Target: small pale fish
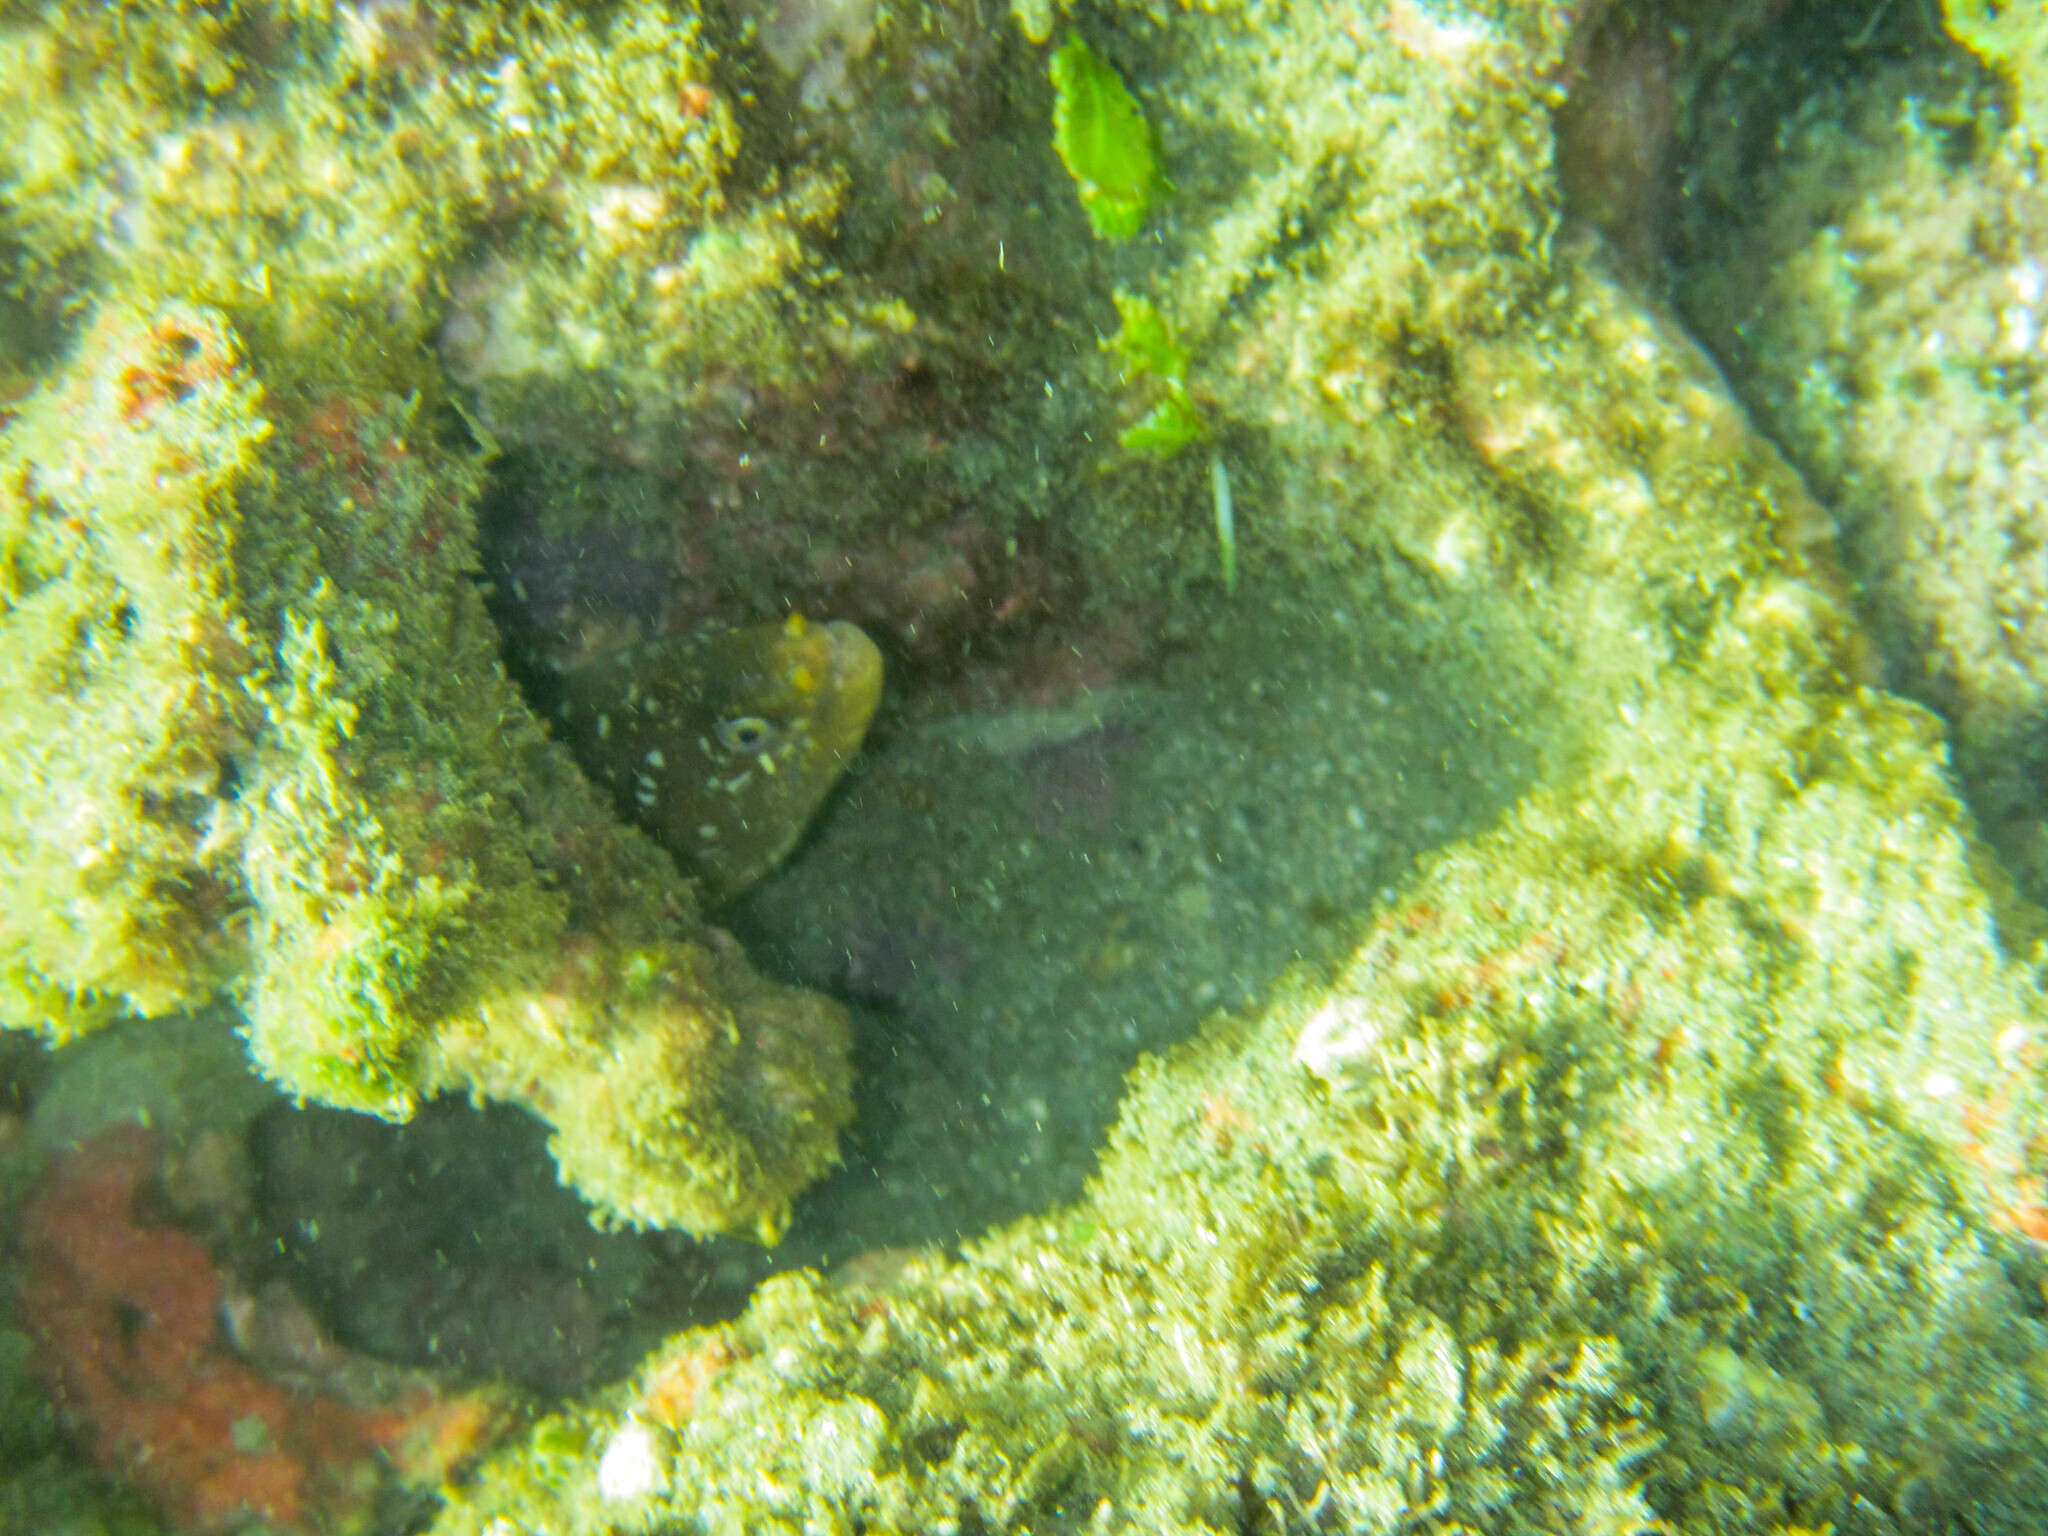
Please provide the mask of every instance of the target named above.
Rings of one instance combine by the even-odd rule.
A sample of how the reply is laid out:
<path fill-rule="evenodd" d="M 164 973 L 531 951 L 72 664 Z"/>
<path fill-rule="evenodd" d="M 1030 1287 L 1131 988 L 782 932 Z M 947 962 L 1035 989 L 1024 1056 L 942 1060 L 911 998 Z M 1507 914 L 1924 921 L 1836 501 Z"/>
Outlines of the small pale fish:
<path fill-rule="evenodd" d="M 557 716 L 563 738 L 588 776 L 611 792 L 621 813 L 663 845 L 700 884 L 708 905 L 732 897 L 759 879 L 786 855 L 859 748 L 880 696 L 884 669 L 877 646 L 856 626 L 843 622 L 812 624 L 795 615 L 785 622 L 668 638 L 611 652 L 562 675 Z"/>

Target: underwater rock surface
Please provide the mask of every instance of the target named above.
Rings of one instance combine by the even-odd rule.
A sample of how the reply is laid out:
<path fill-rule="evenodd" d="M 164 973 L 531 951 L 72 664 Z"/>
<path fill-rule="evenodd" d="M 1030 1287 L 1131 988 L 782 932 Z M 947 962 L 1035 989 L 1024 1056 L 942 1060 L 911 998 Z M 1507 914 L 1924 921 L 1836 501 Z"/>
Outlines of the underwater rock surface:
<path fill-rule="evenodd" d="M 2043 437 L 2044 326 L 2048 326 L 2048 207 L 2030 134 L 2043 111 L 2036 80 L 2005 80 L 1985 66 L 2012 61 L 1995 48 L 1982 59 L 1937 37 L 1891 48 L 1864 70 L 1816 70 L 1801 90 L 1773 80 L 1769 56 L 1722 83 L 1710 112 L 1747 125 L 1699 156 L 1688 177 L 1691 204 L 1677 295 L 1747 401 L 1841 516 L 1845 556 L 1894 685 L 1944 714 L 1975 812 L 2034 900 L 2048 883 L 2048 638 L 2048 450 Z M 1980 18 L 1958 36 L 2015 43 L 2023 27 L 2011 14 L 1995 29 Z M 1793 123 L 1766 151 L 1761 144 L 1777 97 Z"/>
<path fill-rule="evenodd" d="M 2033 1531 L 2048 1521 L 2041 915 L 2013 894 L 1947 777 L 1940 720 L 1882 690 L 1831 517 L 1644 282 L 1660 238 L 1655 136 L 1690 120 L 1705 77 L 1799 5 L 1400 1 L 1064 10 L 1155 138 L 1166 181 L 1129 242 L 1097 241 L 1050 137 L 1052 6 L 967 23 L 952 5 L 883 10 L 808 63 L 720 13 L 641 0 L 599 11 L 551 6 L 8 15 L 0 97 L 26 131 L 0 152 L 0 231 L 23 322 L 1 339 L 0 658 L 26 708 L 0 725 L 0 1017 L 57 1038 L 228 993 L 261 1069 L 305 1097 L 398 1119 L 441 1090 L 521 1103 L 551 1122 L 560 1170 L 607 1220 L 776 1234 L 851 1124 L 860 1165 L 796 1212 L 798 1254 L 832 1266 L 769 1279 L 736 1320 L 675 1335 L 622 1381 L 556 1406 L 445 1502 L 436 1531 L 1074 1530 Z M 792 866 L 735 907 L 756 959 L 702 918 L 700 892 L 590 785 L 507 676 L 632 642 L 795 612 L 859 619 L 891 667 L 868 758 Z M 1984 17 L 2022 102 L 2037 39 Z M 1094 1141 L 1117 1070 L 1144 1047 L 1104 1146 Z M 1133 433 L 1171 398 L 1179 439 Z"/>
<path fill-rule="evenodd" d="M 734 1325 L 679 1335 L 623 1386 L 551 1420 L 456 1499 L 437 1531 L 737 1530 L 766 1521 L 873 1528 L 1366 1529 L 1421 1520 L 1505 1531 L 1786 1528 L 1788 1514 L 1859 1530 L 1936 1529 L 1962 1509 L 1992 1529 L 2022 1531 L 2048 1511 L 2037 1259 L 2024 1232 L 2039 1229 L 2040 994 L 1999 952 L 1924 714 L 1839 683 L 1806 632 L 1810 595 L 1765 586 L 1716 629 L 1700 659 L 1715 687 L 1653 696 L 1571 780 L 1532 795 L 1494 830 L 1426 862 L 1328 979 L 1305 973 L 1136 1074 L 1099 1173 L 1078 1202 L 971 1243 L 954 1259 L 928 1249 L 770 1281 Z M 608 1488 L 601 1471 L 629 1436 L 646 1479 Z"/>
<path fill-rule="evenodd" d="M 528 1105 L 552 1124 L 563 1173 L 612 1219 L 649 1225 L 777 1227 L 790 1195 L 831 1162 L 847 1107 L 842 1013 L 828 1000 L 760 979 L 728 937 L 698 925 L 693 891 L 657 852 L 620 827 L 530 716 L 497 663 L 490 624 L 465 576 L 474 460 L 410 436 L 414 408 L 390 397 L 271 402 L 217 312 L 170 308 L 148 315 L 116 304 L 100 311 L 66 371 L 20 403 L 0 442 L 10 583 L 0 651 L 22 699 L 0 738 L 8 886 L 3 962 L 7 1018 L 65 1040 L 124 1010 L 150 1015 L 238 991 L 252 1057 L 289 1092 L 397 1119 L 451 1088 Z M 258 465 L 259 445 L 276 440 L 282 459 Z"/>

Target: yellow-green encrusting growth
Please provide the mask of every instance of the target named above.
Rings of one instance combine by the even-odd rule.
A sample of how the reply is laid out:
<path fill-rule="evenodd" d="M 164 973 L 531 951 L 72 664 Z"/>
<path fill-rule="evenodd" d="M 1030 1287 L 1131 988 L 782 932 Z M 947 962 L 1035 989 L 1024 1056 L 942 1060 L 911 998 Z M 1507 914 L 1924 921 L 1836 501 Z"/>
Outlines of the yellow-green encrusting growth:
<path fill-rule="evenodd" d="M 1943 0 L 1940 9 L 1947 31 L 2008 80 L 2014 96 L 2013 135 L 2016 142 L 2030 147 L 2033 156 L 2048 154 L 2048 14 L 2041 7 L 2009 0 Z"/>
<path fill-rule="evenodd" d="M 232 755 L 247 748 L 263 717 L 254 636 L 239 622 L 237 485 L 252 472 L 271 429 L 236 342 L 216 313 L 175 305 L 151 315 L 120 307 L 100 315 L 89 338 L 100 366 L 65 378 L 22 408 L 0 441 L 0 651 L 5 658 L 7 708 L 0 710 L 0 778 L 8 786 L 0 848 L 0 882 L 10 894 L 0 929 L 0 1017 L 42 1020 L 62 1040 L 123 1008 L 159 1013 L 208 995 L 245 962 L 237 859 L 223 815 L 220 780 Z"/>
<path fill-rule="evenodd" d="M 625 270 L 610 257 L 729 212 L 770 222 L 761 207 L 730 211 L 721 185 L 739 145 L 729 105 L 706 85 L 711 55 L 690 9 L 647 3 L 613 13 L 602 28 L 570 6 L 336 9 L 287 3 L 238 16 L 232 7 L 108 7 L 13 21 L 0 62 L 0 111 L 17 127 L 0 159 L 13 233 L 35 264 L 86 270 L 224 306 L 276 366 L 288 358 L 316 369 L 370 326 L 391 342 L 420 340 L 439 319 L 435 283 L 447 281 L 479 219 L 513 220 L 531 267 L 549 278 L 526 294 L 561 322 L 558 345 L 592 344 Z M 728 269 L 751 264 L 769 279 L 795 251 L 786 227 L 753 238 L 725 232 L 728 297 L 744 304 L 749 281 Z"/>

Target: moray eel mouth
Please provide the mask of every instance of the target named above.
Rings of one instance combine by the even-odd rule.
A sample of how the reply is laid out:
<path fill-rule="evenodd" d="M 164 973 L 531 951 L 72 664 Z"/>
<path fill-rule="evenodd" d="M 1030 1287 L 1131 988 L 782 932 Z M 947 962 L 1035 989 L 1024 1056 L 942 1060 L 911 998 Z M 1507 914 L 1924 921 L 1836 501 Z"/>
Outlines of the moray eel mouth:
<path fill-rule="evenodd" d="M 859 627 L 847 622 L 812 623 L 794 615 L 787 621 L 669 638 L 613 651 L 563 675 L 556 719 L 563 739 L 588 776 L 608 790 L 622 815 L 660 842 L 698 882 L 707 905 L 737 896 L 782 860 L 858 751 L 881 695 L 884 673 L 880 651 Z"/>

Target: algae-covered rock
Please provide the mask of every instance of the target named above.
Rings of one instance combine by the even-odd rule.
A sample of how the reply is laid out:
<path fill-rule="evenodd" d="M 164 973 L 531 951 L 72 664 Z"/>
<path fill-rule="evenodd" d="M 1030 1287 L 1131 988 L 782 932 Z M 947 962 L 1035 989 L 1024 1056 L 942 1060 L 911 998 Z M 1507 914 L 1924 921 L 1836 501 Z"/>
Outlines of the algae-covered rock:
<path fill-rule="evenodd" d="M 2022 944 L 2031 915 L 2009 904 L 1947 776 L 1935 717 L 1880 691 L 1835 558 L 1832 521 L 1668 315 L 1623 284 L 1596 240 L 1547 238 L 1558 204 L 1531 121 L 1572 52 L 1569 8 L 1501 4 L 1461 10 L 1266 8 L 1178 22 L 1159 41 L 1161 95 L 1233 151 L 1175 177 L 1178 244 L 1151 275 L 1254 516 L 1246 586 L 1299 565 L 1374 564 L 1372 622 L 1435 641 L 1440 680 L 1521 666 L 1553 688 L 1543 781 L 1487 831 L 1451 842 L 1364 913 L 1351 951 L 1139 1069 L 1087 1196 L 945 1254 L 872 1254 L 831 1275 L 777 1279 L 733 1325 L 678 1335 L 622 1387 L 552 1418 L 451 1502 L 442 1532 L 840 1530 L 1867 1532 L 2036 1529 L 2048 1513 L 2048 1330 L 2041 1321 L 2043 998 Z M 1119 468 L 1087 533 L 1105 549 L 1193 549 L 1204 524 L 1146 525 L 1139 469 Z"/>
<path fill-rule="evenodd" d="M 701 228 L 734 152 L 729 112 L 700 82 L 709 65 L 693 12 L 651 5 L 598 27 L 576 11 L 268 10 L 241 23 L 202 8 L 10 15 L 0 55 L 0 95 L 17 130 L 0 159 L 9 268 L 34 313 L 65 314 L 39 353 L 9 345 L 8 364 L 36 386 L 10 389 L 0 477 L 0 663 L 11 704 L 0 730 L 0 1019 L 63 1039 L 118 1012 L 162 1013 L 227 989 L 241 999 L 252 1055 L 289 1092 L 398 1119 L 428 1095 L 455 1089 L 529 1105 L 552 1123 L 559 1161 L 608 1220 L 774 1233 L 794 1191 L 832 1163 L 849 1104 L 842 1011 L 820 997 L 760 980 L 728 940 L 701 925 L 694 888 L 589 790 L 507 679 L 477 585 L 473 511 L 487 456 L 451 405 L 429 345 L 455 249 L 486 219 L 543 243 L 614 213 L 629 227 Z M 785 249 L 789 234 L 766 215 L 730 249 Z"/>
<path fill-rule="evenodd" d="M 560 1163 L 608 1220 L 774 1233 L 794 1191 L 831 1163 L 850 1107 L 842 1010 L 816 995 L 766 982 L 699 915 L 701 891 L 619 822 L 540 729 L 499 661 L 583 662 L 603 641 L 787 611 L 792 598 L 849 593 L 913 631 L 935 600 L 962 626 L 977 619 L 950 561 L 1010 562 L 1044 485 L 979 509 L 963 485 L 997 479 L 974 450 L 907 492 L 865 454 L 916 468 L 933 460 L 933 419 L 960 420 L 992 392 L 1037 395 L 1047 370 L 976 361 L 958 398 L 931 412 L 920 349 L 980 358 L 1000 258 L 972 285 L 918 268 L 980 239 L 937 228 L 954 197 L 937 162 L 893 182 L 900 152 L 992 168 L 968 146 L 989 34 L 962 28 L 940 48 L 893 27 L 875 55 L 916 73 L 872 92 L 870 115 L 809 133 L 761 110 L 752 162 L 740 156 L 740 109 L 775 86 L 720 62 L 711 24 L 693 4 L 12 8 L 0 22 L 0 255 L 27 326 L 0 339 L 5 465 L 0 504 L 0 671 L 26 703 L 0 726 L 0 1019 L 63 1039 L 118 1012 L 158 1013 L 232 990 L 259 1066 L 294 1094 L 401 1119 L 427 1094 L 460 1089 L 531 1106 L 554 1125 Z M 502 636 L 479 588 L 476 509 L 489 475 L 504 506 L 570 545 L 653 536 L 671 595 L 635 634 L 604 633 L 606 614 L 514 614 L 531 632 Z M 908 243 L 886 215 L 858 231 L 871 272 L 844 271 L 837 218 L 849 188 L 890 185 L 931 214 Z M 826 548 L 842 507 L 850 528 L 890 528 L 889 583 Z M 923 295 L 959 295 L 942 330 L 913 337 Z M 821 408 L 861 459 L 857 475 L 822 447 Z M 678 460 L 713 503 L 669 505 Z M 1018 422 L 1001 452 L 1035 461 L 1042 433 Z M 952 528 L 906 553 L 896 536 L 937 518 Z M 1039 353 L 1061 346 L 1049 330 L 1013 327 Z M 496 600 L 524 586 L 502 563 Z M 827 578 L 793 585 L 791 559 Z"/>
<path fill-rule="evenodd" d="M 1703 135 L 1689 178 L 1693 209 L 1681 226 L 1679 298 L 1747 401 L 1838 514 L 1860 602 L 1894 685 L 1943 713 L 1974 810 L 2038 900 L 2048 868 L 2041 812 L 2043 719 L 2048 719 L 2048 452 L 2043 439 L 2042 335 L 2048 322 L 2048 202 L 2027 164 L 2006 152 L 2007 95 L 1971 56 L 1934 33 L 1903 55 L 1852 73 L 1838 59 L 1790 94 L 1774 54 L 1729 73 L 1706 117 L 1756 118 L 1781 97 L 1797 115 L 1766 151 Z M 2037 9 L 2004 7 L 2000 36 L 2045 35 Z"/>
<path fill-rule="evenodd" d="M 47 387 L 5 427 L 6 477 L 0 488 L 7 710 L 0 717 L 0 762 L 6 763 L 8 831 L 0 846 L 8 916 L 0 931 L 1 1013 L 13 1023 L 45 1018 L 61 1039 L 123 1004 L 154 1014 L 207 995 L 238 967 L 234 859 L 219 834 L 220 781 L 231 754 L 247 745 L 260 711 L 247 686 L 257 660 L 238 621 L 236 486 L 251 475 L 270 427 L 235 341 L 216 313 L 170 306 L 151 315 L 127 309 L 102 316 L 92 335 L 96 364 Z"/>
<path fill-rule="evenodd" d="M 63 1029 L 229 984 L 265 1069 L 310 1096 L 395 1116 L 443 1087 L 525 1102 L 553 1120 L 564 1172 L 622 1219 L 772 1226 L 847 1112 L 837 1005 L 758 978 L 656 851 L 616 824 L 511 690 L 469 571 L 484 431 L 515 446 L 491 493 L 515 507 L 536 570 L 588 542 L 602 571 L 639 561 L 665 492 L 685 484 L 681 610 L 809 560 L 840 590 L 959 593 L 940 651 L 1081 588 L 1017 575 L 1048 550 L 1096 579 L 1065 633 L 1095 639 L 1109 612 L 1196 647 L 1218 582 L 1214 486 L 1236 486 L 1236 606 L 1315 574 L 1277 642 L 1313 660 L 1320 626 L 1372 628 L 1457 710 L 1525 709 L 1483 734 L 1526 758 L 1456 802 L 1469 816 L 1413 874 L 1350 875 L 1298 947 L 1327 955 L 1138 1071 L 1087 1195 L 968 1243 L 774 1279 L 736 1322 L 678 1335 L 620 1386 L 552 1414 L 448 1503 L 445 1532 L 861 1530 L 2032 1531 L 2048 1516 L 2041 995 L 1946 777 L 1931 717 L 1877 690 L 1835 566 L 1831 521 L 1671 318 L 1626 284 L 1595 237 L 1564 229 L 1551 126 L 1600 20 L 1661 26 L 1662 6 L 1373 0 L 1074 16 L 1144 107 L 1176 194 L 1126 246 L 1091 240 L 1050 144 L 1043 52 L 941 31 L 946 8 L 879 15 L 817 89 L 678 47 L 690 70 L 665 78 L 644 8 L 352 12 L 311 50 L 343 121 L 433 191 L 434 218 L 362 280 L 326 263 L 325 203 L 252 275 L 240 227 L 167 295 L 106 277 L 64 363 L 13 408 L 3 495 L 24 556 L 14 592 L 93 617 L 50 640 L 58 678 L 174 677 L 85 782 L 109 825 L 182 788 L 99 906 L 89 875 L 22 862 L 109 941 L 62 948 L 63 928 L 5 927 L 14 1009 Z M 40 128 L 9 166 L 15 237 L 46 288 L 104 239 L 150 251 L 166 210 L 239 165 L 319 163 L 215 109 L 300 35 L 166 21 L 144 69 L 27 97 Z M 1101 348 L 1119 290 L 1147 302 L 1178 351 L 1172 379 L 1224 467 L 1110 455 L 1130 399 Z M 183 531 L 128 574 L 102 551 L 189 409 L 217 448 L 144 526 Z M 1245 793 L 1230 843 L 1131 839 L 1132 867 L 1258 857 L 1285 795 Z M 193 571 L 233 644 L 163 632 L 157 570 Z M 128 360 L 168 317 L 201 342 L 139 381 L 158 408 L 116 430 Z M 1250 652 L 1199 657 L 1255 723 L 1267 683 Z M 642 119 L 603 70 L 604 40 L 672 90 Z M 720 106 L 758 89 L 761 162 L 728 159 Z M 558 581 L 543 663 L 586 642 L 577 583 Z M 955 138 L 1038 104 L 1033 147 Z M 1686 54 L 1655 49 L 1595 75 L 1616 95 Z M 189 719 L 220 743 L 192 762 L 158 745 Z M 138 964 L 131 929 L 201 966 Z M 1252 727 L 1247 759 L 1308 760 Z M 66 425 L 55 402 L 104 398 L 112 410 Z M 655 144 L 693 157 L 665 192 Z M 150 158 L 185 123 L 196 158 Z M 123 90 L 168 116 L 125 124 Z M 28 838 L 38 800 L 5 800 Z"/>
<path fill-rule="evenodd" d="M 2027 146 L 2035 159 L 2048 151 L 2048 19 L 2038 8 L 1992 0 L 1943 0 L 1940 13 L 1947 32 L 2005 77 L 2014 96 L 2013 135 L 2016 144 Z"/>
<path fill-rule="evenodd" d="M 0 644 L 14 697 L 0 748 L 4 793 L 6 1019 L 67 1037 L 118 1011 L 158 1013 L 230 987 L 241 996 L 252 1055 L 282 1087 L 317 1100 L 404 1119 L 422 1098 L 451 1088 L 527 1104 L 552 1123 L 563 1172 L 610 1218 L 654 1225 L 775 1229 L 790 1194 L 831 1162 L 848 1099 L 841 1011 L 824 999 L 760 980 L 727 939 L 700 926 L 691 889 L 658 852 L 621 827 L 532 718 L 497 664 L 495 636 L 467 579 L 475 456 L 435 442 L 406 401 L 337 391 L 314 402 L 268 397 L 218 312 L 170 306 L 151 314 L 113 303 L 83 332 L 70 367 L 20 404 L 2 442 L 8 584 Z"/>
<path fill-rule="evenodd" d="M 1844 682 L 1810 628 L 1822 601 L 1792 584 L 1762 581 L 1663 689 L 1608 732 L 1581 772 L 1532 796 L 1494 831 L 1444 852 L 1393 898 L 1330 980 L 1300 975 L 1255 1016 L 1212 1021 L 1197 1041 L 1140 1071 L 1087 1199 L 974 1244 L 958 1259 L 880 1256 L 830 1281 L 794 1276 L 768 1285 L 734 1326 L 680 1336 L 602 1402 L 545 1424 L 443 1515 L 441 1532 L 801 1529 L 1350 1529 L 1865 1531 L 2035 1528 L 2048 1511 L 2048 1332 L 2039 1315 L 2039 1147 L 2043 998 L 2028 971 L 2003 957 L 1925 714 Z M 622 1485 L 601 1471 L 627 1439 L 642 1476 Z"/>

